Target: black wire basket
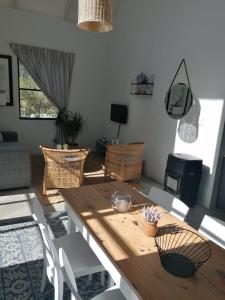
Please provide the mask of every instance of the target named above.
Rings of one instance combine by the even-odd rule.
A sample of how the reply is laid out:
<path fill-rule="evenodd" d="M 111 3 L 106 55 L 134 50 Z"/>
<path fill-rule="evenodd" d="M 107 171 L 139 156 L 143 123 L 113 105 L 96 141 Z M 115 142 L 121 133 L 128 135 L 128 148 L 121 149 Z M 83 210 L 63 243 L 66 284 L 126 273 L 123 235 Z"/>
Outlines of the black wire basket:
<path fill-rule="evenodd" d="M 154 238 L 160 258 L 162 266 L 170 273 L 176 276 L 183 277 L 191 277 L 198 270 L 200 266 L 210 258 L 211 254 L 211 249 L 208 242 L 196 233 L 186 229 L 178 227 L 171 226 L 159 228 Z"/>

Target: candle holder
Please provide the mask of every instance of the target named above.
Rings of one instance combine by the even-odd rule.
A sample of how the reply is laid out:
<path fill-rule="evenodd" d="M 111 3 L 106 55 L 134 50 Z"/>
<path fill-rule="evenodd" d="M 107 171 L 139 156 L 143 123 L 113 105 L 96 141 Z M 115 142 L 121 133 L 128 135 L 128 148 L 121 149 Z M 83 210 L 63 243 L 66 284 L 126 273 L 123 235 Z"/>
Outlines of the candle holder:
<path fill-rule="evenodd" d="M 132 205 L 132 200 L 131 195 L 127 194 L 123 194 L 118 191 L 117 191 L 113 193 L 111 197 L 111 201 L 113 209 L 115 209 L 117 212 L 124 213 L 129 211 Z"/>

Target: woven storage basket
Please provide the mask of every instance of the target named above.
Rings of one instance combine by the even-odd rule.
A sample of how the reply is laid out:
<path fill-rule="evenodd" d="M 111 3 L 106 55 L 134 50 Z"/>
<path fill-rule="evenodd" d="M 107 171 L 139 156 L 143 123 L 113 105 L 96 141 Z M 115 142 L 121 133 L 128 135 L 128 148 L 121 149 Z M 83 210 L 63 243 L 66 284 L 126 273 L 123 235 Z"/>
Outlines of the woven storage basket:
<path fill-rule="evenodd" d="M 112 0 L 79 0 L 78 3 L 78 27 L 85 30 L 89 31 L 98 32 L 105 32 L 109 31 L 113 29 L 112 21 L 113 9 Z"/>

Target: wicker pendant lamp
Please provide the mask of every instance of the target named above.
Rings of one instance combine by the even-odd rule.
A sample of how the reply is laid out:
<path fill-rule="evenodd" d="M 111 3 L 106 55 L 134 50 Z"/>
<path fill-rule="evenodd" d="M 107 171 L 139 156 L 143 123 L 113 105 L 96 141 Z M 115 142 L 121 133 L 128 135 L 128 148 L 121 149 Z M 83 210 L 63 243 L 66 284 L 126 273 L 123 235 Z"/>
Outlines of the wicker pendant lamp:
<path fill-rule="evenodd" d="M 112 0 L 78 0 L 78 27 L 84 30 L 95 32 L 105 32 L 109 31 L 113 29 L 112 21 L 113 9 Z"/>

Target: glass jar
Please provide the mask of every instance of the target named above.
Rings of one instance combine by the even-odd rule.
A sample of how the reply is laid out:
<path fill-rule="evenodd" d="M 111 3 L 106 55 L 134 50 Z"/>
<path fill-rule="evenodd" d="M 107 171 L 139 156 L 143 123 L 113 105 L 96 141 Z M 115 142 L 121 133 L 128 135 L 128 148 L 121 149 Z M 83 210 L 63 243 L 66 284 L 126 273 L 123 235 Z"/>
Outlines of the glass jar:
<path fill-rule="evenodd" d="M 130 210 L 132 203 L 132 199 L 130 194 L 122 194 L 121 192 L 117 191 L 113 193 L 111 197 L 111 201 L 113 209 L 114 209 L 119 212 L 122 213 L 128 212 Z"/>

